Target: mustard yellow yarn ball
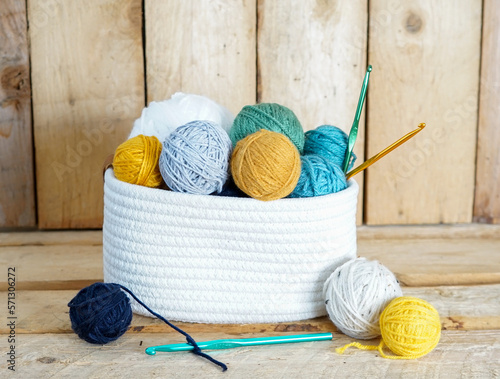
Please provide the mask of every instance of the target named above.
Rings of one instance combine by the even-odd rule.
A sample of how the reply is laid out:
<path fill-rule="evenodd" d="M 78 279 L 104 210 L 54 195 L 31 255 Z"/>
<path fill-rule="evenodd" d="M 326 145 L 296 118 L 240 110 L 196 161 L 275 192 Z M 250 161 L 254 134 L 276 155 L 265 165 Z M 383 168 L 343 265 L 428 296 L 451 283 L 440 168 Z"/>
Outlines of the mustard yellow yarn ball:
<path fill-rule="evenodd" d="M 413 359 L 421 357 L 427 354 L 433 350 L 439 342 L 441 334 L 441 324 L 439 315 L 436 309 L 430 304 L 424 300 L 413 297 L 404 296 L 393 299 L 386 307 L 379 318 L 382 339 L 386 346 L 395 354 L 406 359 Z"/>
<path fill-rule="evenodd" d="M 288 196 L 294 189 L 299 179 L 301 171 L 300 155 L 298 150 L 288 137 L 283 134 L 262 129 L 238 141 L 232 155 L 231 162 L 231 170 L 235 184 L 248 195 L 256 199 L 264 201 L 276 200 Z"/>
<path fill-rule="evenodd" d="M 124 142 L 116 149 L 113 160 L 113 167 L 116 178 L 125 182 L 150 187 L 159 187 L 162 182 L 162 177 L 159 168 L 159 159 L 162 148 L 161 142 L 154 136 L 149 136 L 139 135 Z"/>

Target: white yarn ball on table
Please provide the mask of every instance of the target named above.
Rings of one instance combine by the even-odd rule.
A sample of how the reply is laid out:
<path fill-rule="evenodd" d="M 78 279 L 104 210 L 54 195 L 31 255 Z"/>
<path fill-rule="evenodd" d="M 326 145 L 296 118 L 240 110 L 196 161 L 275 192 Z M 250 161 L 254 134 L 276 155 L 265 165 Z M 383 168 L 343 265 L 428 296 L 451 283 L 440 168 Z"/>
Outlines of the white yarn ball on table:
<path fill-rule="evenodd" d="M 347 262 L 335 270 L 324 284 L 323 294 L 329 316 L 338 329 L 348 336 L 359 339 L 369 339 L 380 336 L 379 318 L 386 305 L 394 298 L 402 296 L 402 291 L 398 281 L 392 272 L 377 261 L 371 261 L 364 258 L 358 258 Z"/>
<path fill-rule="evenodd" d="M 209 98 L 200 95 L 188 94 L 177 92 L 170 99 L 158 102 L 152 101 L 142 112 L 141 117 L 136 120 L 130 134 L 129 139 L 141 134 L 148 136 L 156 136 L 160 141 L 164 141 L 175 129 L 192 121 L 201 120 L 207 120 L 219 125 L 228 133 L 233 123 L 234 117 L 230 111 Z"/>

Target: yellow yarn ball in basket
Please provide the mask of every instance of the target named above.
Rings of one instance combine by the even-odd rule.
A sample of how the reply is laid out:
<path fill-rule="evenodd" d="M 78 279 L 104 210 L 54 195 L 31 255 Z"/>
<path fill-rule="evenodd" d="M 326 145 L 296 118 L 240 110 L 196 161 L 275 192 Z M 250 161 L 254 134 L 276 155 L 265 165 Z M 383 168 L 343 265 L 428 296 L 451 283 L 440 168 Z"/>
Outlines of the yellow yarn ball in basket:
<path fill-rule="evenodd" d="M 235 184 L 248 195 L 256 199 L 264 201 L 276 200 L 287 196 L 293 191 L 299 179 L 301 171 L 301 164 L 299 151 L 287 136 L 279 133 L 262 129 L 238 141 L 234 149 L 231 160 L 231 170 Z"/>
<path fill-rule="evenodd" d="M 368 345 L 362 345 L 357 342 L 351 343 L 335 350 L 341 354 L 349 347 L 353 346 L 364 350 L 378 350 L 382 357 L 392 359 L 414 359 L 419 358 L 427 354 L 433 350 L 439 342 L 441 334 L 441 324 L 439 315 L 436 309 L 430 304 L 424 300 L 408 296 L 402 296 L 394 299 L 389 303 L 380 316 L 380 327 L 382 339 L 378 346 Z M 382 351 L 385 344 L 395 355 L 387 355 Z"/>
<path fill-rule="evenodd" d="M 116 149 L 113 160 L 113 167 L 116 178 L 120 180 L 128 183 L 140 185 L 148 187 L 159 187 L 163 181 L 159 168 L 159 158 L 163 146 L 156 136 L 149 136 L 139 135 L 124 142 Z"/>

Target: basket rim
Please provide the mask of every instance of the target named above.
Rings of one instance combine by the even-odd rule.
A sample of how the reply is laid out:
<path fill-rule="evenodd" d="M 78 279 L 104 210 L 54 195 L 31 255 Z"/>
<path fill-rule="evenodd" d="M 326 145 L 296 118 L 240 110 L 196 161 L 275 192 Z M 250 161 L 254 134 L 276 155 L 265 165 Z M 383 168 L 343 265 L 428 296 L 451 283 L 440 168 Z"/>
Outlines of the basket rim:
<path fill-rule="evenodd" d="M 208 198 L 214 205 L 218 202 L 227 206 L 228 203 L 235 204 L 251 204 L 256 207 L 263 207 L 269 209 L 276 207 L 280 207 L 286 203 L 287 208 L 294 205 L 304 206 L 308 203 L 329 202 L 342 201 L 342 199 L 348 199 L 355 195 L 357 196 L 359 189 L 358 183 L 352 178 L 348 180 L 346 189 L 338 192 L 320 196 L 301 198 L 290 198 L 286 197 L 281 199 L 270 201 L 263 201 L 255 199 L 251 197 L 237 197 L 208 195 L 192 194 L 157 188 L 153 188 L 124 182 L 116 178 L 112 167 L 108 167 L 105 172 L 104 179 L 105 186 L 109 185 L 125 193 L 133 193 L 138 197 L 146 199 L 151 198 L 162 198 L 166 201 L 174 199 L 181 203 L 192 203 L 198 200 L 205 202 Z"/>

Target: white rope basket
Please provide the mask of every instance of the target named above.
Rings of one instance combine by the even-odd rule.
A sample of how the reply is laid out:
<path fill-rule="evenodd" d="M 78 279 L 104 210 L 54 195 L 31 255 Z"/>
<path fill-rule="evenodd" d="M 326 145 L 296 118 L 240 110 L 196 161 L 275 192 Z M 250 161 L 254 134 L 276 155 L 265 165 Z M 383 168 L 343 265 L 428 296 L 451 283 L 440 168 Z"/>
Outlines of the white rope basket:
<path fill-rule="evenodd" d="M 355 221 L 358 186 L 354 180 L 348 181 L 348 188 L 338 193 L 319 197 L 291 199 L 263 202 L 253 199 L 187 194 L 129 184 L 116 179 L 111 168 L 105 173 L 103 243 L 105 281 L 119 283 L 129 288 L 150 307 L 167 319 L 180 321 L 216 323 L 259 323 L 301 320 L 327 315 L 322 293 L 324 282 L 337 267 L 356 256 L 356 228 Z M 141 306 L 132 301 L 133 312 L 149 316 Z"/>

